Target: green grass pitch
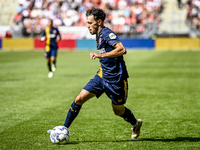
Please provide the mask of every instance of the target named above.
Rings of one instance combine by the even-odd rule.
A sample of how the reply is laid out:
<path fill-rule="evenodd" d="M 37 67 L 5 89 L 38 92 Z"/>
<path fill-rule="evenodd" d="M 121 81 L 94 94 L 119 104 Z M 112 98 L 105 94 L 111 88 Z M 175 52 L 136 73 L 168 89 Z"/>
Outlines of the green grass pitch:
<path fill-rule="evenodd" d="M 129 51 L 124 57 L 130 75 L 129 82 L 129 94 L 126 106 L 132 110 L 136 118 L 140 118 L 144 121 L 139 139 L 131 140 L 131 126 L 121 118 L 114 115 L 111 106 L 111 101 L 104 95 L 98 99 L 93 98 L 84 104 L 78 116 L 69 129 L 71 134 L 69 142 L 65 145 L 59 145 L 51 143 L 47 130 L 52 128 L 57 125 L 63 125 L 69 108 L 72 102 L 83 87 L 96 73 L 99 68 L 99 64 L 98 59 L 90 60 L 89 55 L 90 51 L 58 51 L 57 69 L 53 78 L 49 79 L 45 58 L 43 56 L 43 52 L 35 52 L 31 51 L 27 52 L 22 51 L 16 52 L 8 52 L 0 51 L 0 150 L 6 150 L 41 149 L 47 150 L 64 149 L 70 150 L 74 149 L 87 150 L 106 149 L 110 150 L 159 149 L 186 149 L 191 150 L 196 149 L 200 149 L 200 51 L 173 52 L 169 51 Z"/>

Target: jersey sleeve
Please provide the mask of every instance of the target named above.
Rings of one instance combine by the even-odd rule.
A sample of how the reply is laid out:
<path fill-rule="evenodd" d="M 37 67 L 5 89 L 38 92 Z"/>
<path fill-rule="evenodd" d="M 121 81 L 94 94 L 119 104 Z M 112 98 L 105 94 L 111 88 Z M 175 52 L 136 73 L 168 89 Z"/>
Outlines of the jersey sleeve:
<path fill-rule="evenodd" d="M 60 35 L 60 33 L 58 29 L 57 30 L 57 35 L 61 36 Z"/>
<path fill-rule="evenodd" d="M 59 31 L 58 28 L 54 28 L 56 29 L 56 33 L 55 38 L 59 40 L 57 42 L 61 40 L 61 36 Z"/>
<path fill-rule="evenodd" d="M 119 39 L 117 36 L 114 32 L 110 31 L 107 31 L 107 33 L 106 31 L 104 35 L 105 39 L 109 45 L 114 46 L 121 41 Z"/>
<path fill-rule="evenodd" d="M 44 29 L 41 34 L 41 37 L 45 36 L 46 34 Z"/>

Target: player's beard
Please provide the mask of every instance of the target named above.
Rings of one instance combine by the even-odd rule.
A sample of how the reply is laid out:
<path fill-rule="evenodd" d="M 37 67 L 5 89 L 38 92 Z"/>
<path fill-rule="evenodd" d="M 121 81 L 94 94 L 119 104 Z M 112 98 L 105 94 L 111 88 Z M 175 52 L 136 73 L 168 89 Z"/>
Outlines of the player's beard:
<path fill-rule="evenodd" d="M 97 23 L 91 28 L 93 29 L 89 29 L 90 34 L 92 35 L 97 34 L 98 30 L 98 24 Z"/>

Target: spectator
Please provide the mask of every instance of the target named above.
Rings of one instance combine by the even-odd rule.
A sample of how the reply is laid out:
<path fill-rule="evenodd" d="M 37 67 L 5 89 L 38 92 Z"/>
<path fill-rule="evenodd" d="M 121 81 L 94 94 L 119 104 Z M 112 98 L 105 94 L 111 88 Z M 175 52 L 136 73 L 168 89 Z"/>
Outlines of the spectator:
<path fill-rule="evenodd" d="M 187 10 L 187 18 L 186 16 L 187 24 L 188 24 L 190 28 L 194 29 L 200 32 L 200 0 L 188 0 L 185 5 L 185 7 Z"/>
<path fill-rule="evenodd" d="M 22 16 L 21 12 L 18 12 L 14 17 L 13 21 L 14 23 L 15 24 L 16 24 L 22 21 Z"/>
<path fill-rule="evenodd" d="M 19 4 L 17 8 L 18 12 L 15 16 L 14 19 L 15 28 L 17 29 L 17 25 L 21 25 L 17 22 L 22 22 L 24 31 L 29 31 L 34 32 L 35 37 L 40 32 L 45 28 L 47 24 L 47 19 L 49 18 L 54 20 L 55 26 L 85 26 L 85 11 L 93 7 L 98 7 L 104 9 L 105 13 L 106 13 L 107 17 L 105 21 L 106 26 L 110 27 L 114 32 L 119 33 L 129 32 L 130 33 L 143 33 L 148 25 L 149 24 L 155 22 L 158 26 L 159 20 L 159 16 L 162 5 L 162 0 L 67 0 L 69 1 L 63 0 L 18 0 Z M 27 25 L 27 19 L 30 20 L 29 22 Z M 26 18 L 26 23 L 23 22 Z M 198 22 L 197 19 L 193 22 Z M 197 0 L 196 1 L 196 5 L 198 4 Z"/>
<path fill-rule="evenodd" d="M 178 8 L 181 9 L 182 7 L 182 0 L 177 0 L 178 4 Z"/>
<path fill-rule="evenodd" d="M 12 36 L 12 34 L 10 30 L 8 30 L 5 35 L 5 38 L 11 38 Z"/>

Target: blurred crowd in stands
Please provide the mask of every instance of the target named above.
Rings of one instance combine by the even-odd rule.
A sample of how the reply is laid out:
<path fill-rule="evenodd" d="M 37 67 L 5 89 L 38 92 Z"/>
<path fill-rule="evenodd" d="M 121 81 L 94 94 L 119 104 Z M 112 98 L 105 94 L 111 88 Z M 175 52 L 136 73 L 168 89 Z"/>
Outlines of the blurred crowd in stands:
<path fill-rule="evenodd" d="M 198 29 L 196 30 L 200 31 L 200 0 L 187 0 L 186 5 L 185 4 L 187 11 L 187 22 L 191 28 Z"/>
<path fill-rule="evenodd" d="M 19 6 L 18 4 L 17 11 L 18 13 L 14 17 L 14 22 L 13 29 L 16 31 L 22 29 L 23 36 L 29 36 L 31 35 L 35 37 L 39 36 L 42 30 L 46 27 L 47 23 L 47 18 L 50 18 L 54 20 L 54 26 L 85 26 L 85 11 L 90 8 L 97 7 L 103 9 L 106 13 L 107 17 L 105 21 L 105 25 L 113 30 L 117 33 L 134 33 L 139 34 L 145 31 L 148 24 L 155 23 L 156 26 L 158 26 L 160 20 L 159 16 L 161 12 L 162 8 L 162 0 L 18 0 Z"/>

